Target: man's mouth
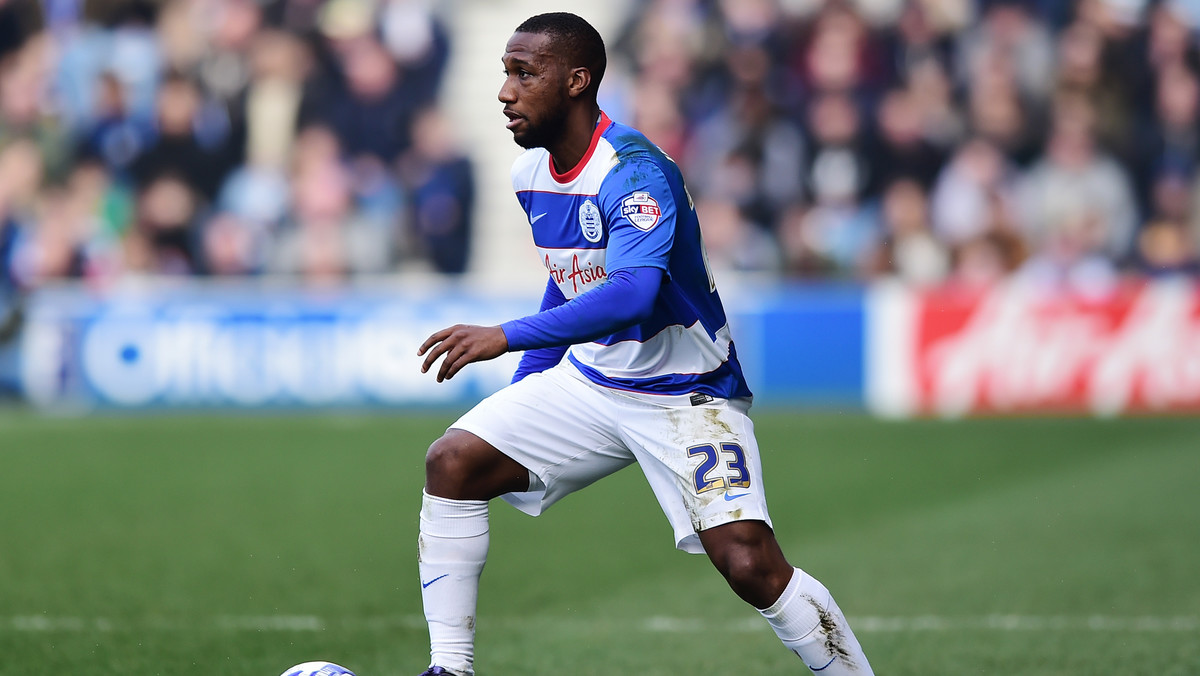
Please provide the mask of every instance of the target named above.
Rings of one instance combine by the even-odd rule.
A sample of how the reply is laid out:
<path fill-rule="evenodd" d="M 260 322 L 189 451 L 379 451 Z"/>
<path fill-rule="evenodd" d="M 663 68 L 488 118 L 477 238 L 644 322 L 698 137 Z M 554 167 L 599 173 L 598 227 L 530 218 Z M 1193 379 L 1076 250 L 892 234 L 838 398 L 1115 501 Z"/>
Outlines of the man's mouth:
<path fill-rule="evenodd" d="M 504 110 L 504 115 L 509 118 L 509 122 L 505 125 L 507 129 L 512 129 L 525 119 L 522 116 L 510 110 Z"/>

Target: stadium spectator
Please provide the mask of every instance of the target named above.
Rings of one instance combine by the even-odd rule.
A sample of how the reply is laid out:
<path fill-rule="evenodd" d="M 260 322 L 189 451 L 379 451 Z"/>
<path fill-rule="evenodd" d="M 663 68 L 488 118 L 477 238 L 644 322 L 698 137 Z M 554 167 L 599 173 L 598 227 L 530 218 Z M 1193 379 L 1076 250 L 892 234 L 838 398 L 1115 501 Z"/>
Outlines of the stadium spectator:
<path fill-rule="evenodd" d="M 1062 94 L 1057 100 L 1045 153 L 1022 178 L 1018 196 L 1024 233 L 1035 250 L 1042 251 L 1062 265 L 1069 265 L 1078 256 L 1097 259 L 1106 258 L 1114 264 L 1123 262 L 1129 254 L 1138 220 L 1138 212 L 1129 175 L 1112 157 L 1097 147 L 1094 136 L 1095 110 L 1088 100 L 1074 94 Z"/>
<path fill-rule="evenodd" d="M 323 285 L 339 282 L 357 274 L 386 272 L 391 262 L 394 250 L 393 233 L 355 212 L 351 176 L 346 166 L 331 153 L 325 156 L 311 156 L 298 166 L 292 181 L 291 208 L 273 243 L 267 268 L 272 272 L 297 276 L 308 282 Z"/>
<path fill-rule="evenodd" d="M 805 255 L 816 256 L 816 260 L 800 263 L 800 268 L 824 270 L 837 275 L 851 274 L 859 268 L 877 234 L 877 225 L 868 205 L 864 202 L 873 172 L 864 127 L 858 107 L 846 92 L 826 92 L 817 97 L 810 106 L 809 119 L 811 158 L 805 172 L 809 205 L 802 218 L 792 224 L 799 229 L 797 241 L 803 242 Z"/>
<path fill-rule="evenodd" d="M 265 263 L 266 234 L 262 229 L 244 221 L 239 215 L 229 212 L 218 212 L 204 224 L 201 236 L 201 243 L 204 273 L 215 276 L 241 276 L 255 274 L 262 271 Z"/>
<path fill-rule="evenodd" d="M 134 198 L 125 183 L 116 178 L 98 158 L 82 157 L 75 166 L 68 181 L 69 199 L 73 202 L 78 226 L 75 234 L 82 258 L 82 276 L 94 287 L 102 288 L 116 282 L 125 271 L 123 246 L 130 227 L 134 211 Z"/>
<path fill-rule="evenodd" d="M 222 108 L 232 111 L 248 86 L 253 68 L 252 54 L 257 38 L 263 31 L 262 11 L 256 0 L 210 0 L 200 6 L 206 15 L 207 41 L 191 69 L 201 89 L 209 101 Z"/>
<path fill-rule="evenodd" d="M 1131 131 L 1137 115 L 1137 106 L 1133 87 L 1123 79 L 1111 77 L 1111 69 L 1105 62 L 1105 45 L 1103 36 L 1097 28 L 1085 22 L 1077 21 L 1068 26 L 1061 35 L 1059 41 L 1056 85 L 1059 91 L 1072 93 L 1088 99 L 1095 110 L 1095 131 L 1098 141 L 1117 156 L 1128 159 L 1136 148 L 1134 135 Z"/>
<path fill-rule="evenodd" d="M 367 3 L 350 0 L 335 0 L 327 5 L 321 24 L 330 63 L 319 75 L 318 87 L 309 103 L 315 118 L 328 125 L 335 131 L 347 156 L 373 155 L 388 165 L 409 148 L 411 141 L 411 124 L 417 109 L 424 103 L 425 85 L 418 80 L 409 78 L 371 28 L 373 16 Z"/>
<path fill-rule="evenodd" d="M 966 116 L 954 99 L 953 84 L 946 68 L 935 59 L 925 59 L 913 67 L 908 85 L 913 97 L 919 103 L 922 131 L 927 141 L 948 152 L 961 143 L 967 135 L 967 127 Z"/>
<path fill-rule="evenodd" d="M 63 186 L 53 186 L 42 191 L 38 197 L 35 213 L 25 236 L 14 253 L 14 268 L 27 286 L 37 286 L 48 281 L 82 277 L 84 273 L 84 255 L 81 244 L 81 236 L 85 214 L 81 212 L 77 201 Z"/>
<path fill-rule="evenodd" d="M 195 82 L 183 74 L 173 73 L 167 76 L 159 90 L 156 109 L 157 135 L 149 146 L 132 164 L 131 172 L 138 187 L 143 189 L 163 176 L 176 175 L 205 200 L 213 200 L 226 174 L 231 169 L 228 131 L 216 130 L 214 135 L 206 135 L 200 112 L 204 102 L 200 91 Z"/>
<path fill-rule="evenodd" d="M 955 51 L 954 43 L 946 21 L 938 21 L 931 3 L 914 0 L 908 0 L 903 3 L 893 31 L 886 31 L 881 37 L 887 72 L 886 80 L 893 85 L 901 85 L 909 81 L 914 67 L 931 58 L 947 68 L 953 62 Z"/>
<path fill-rule="evenodd" d="M 96 88 L 103 73 L 111 73 L 121 81 L 125 103 L 129 115 L 139 120 L 153 122 L 163 62 L 163 44 L 152 27 L 156 9 L 152 3 L 132 0 L 125 2 L 95 3 L 102 6 L 90 8 L 90 20 L 82 21 L 74 28 L 63 30 L 55 37 L 54 53 L 45 55 L 45 64 L 53 68 L 53 94 L 56 108 L 55 113 L 72 133 L 88 126 L 98 98 Z"/>
<path fill-rule="evenodd" d="M 69 169 L 71 145 L 70 133 L 58 117 L 49 113 L 46 94 L 51 75 L 48 61 L 54 49 L 44 34 L 38 34 L 26 40 L 21 47 L 0 62 L 0 146 L 24 140 L 33 140 L 38 150 L 40 167 L 49 181 L 62 180 Z"/>
<path fill-rule="evenodd" d="M 309 53 L 298 39 L 282 31 L 266 30 L 259 34 L 249 52 L 251 59 L 251 77 L 235 108 L 235 116 L 240 122 L 244 161 L 227 176 L 217 197 L 218 216 L 206 226 L 204 236 L 205 248 L 211 261 L 210 272 L 220 274 L 221 269 L 233 274 L 261 272 L 265 265 L 270 238 L 288 213 L 290 199 L 289 166 L 298 143 L 297 134 L 305 76 L 308 70 Z M 330 144 L 327 159 L 336 161 L 336 142 L 331 137 L 321 142 Z"/>
<path fill-rule="evenodd" d="M 1017 185 L 1019 177 L 1018 169 L 991 143 L 981 138 L 975 138 L 961 146 L 940 173 L 931 194 L 931 212 L 933 228 L 940 240 L 953 248 L 975 239 L 988 232 L 997 222 L 995 215 L 998 209 L 1008 212 L 1015 210 Z"/>
<path fill-rule="evenodd" d="M 630 97 L 632 109 L 627 114 L 647 136 L 650 140 L 661 148 L 669 155 L 683 161 L 687 154 L 692 134 L 677 96 L 647 80 L 640 80 L 633 85 L 634 91 Z M 614 110 L 620 105 L 614 102 L 604 110 Z"/>
<path fill-rule="evenodd" d="M 439 94 L 449 56 L 449 39 L 444 25 L 433 9 L 434 4 L 428 0 L 383 0 L 377 12 L 381 40 L 402 71 L 409 91 L 420 109 L 433 104 Z"/>
<path fill-rule="evenodd" d="M 23 45 L 26 39 L 35 32 L 39 20 L 36 6 L 29 3 L 7 2 L 0 2 L 0 60 L 4 59 Z"/>
<path fill-rule="evenodd" d="M 197 273 L 201 270 L 197 239 L 198 225 L 202 210 L 203 198 L 182 175 L 167 172 L 153 175 L 138 191 L 133 224 L 125 242 L 124 252 L 126 269 L 130 272 L 153 275 L 185 275 Z"/>
<path fill-rule="evenodd" d="M 43 169 L 41 155 L 36 145 L 28 139 L 20 139 L 0 148 L 0 296 L 7 298 L 7 303 L 14 303 L 19 294 L 29 289 L 34 281 L 22 268 L 21 251 L 30 234 L 39 185 L 42 179 Z"/>
<path fill-rule="evenodd" d="M 984 5 L 983 15 L 978 23 L 959 34 L 957 77 L 965 86 L 970 87 L 981 78 L 994 77 L 987 72 L 998 68 L 1007 70 L 1020 95 L 1034 105 L 1044 103 L 1052 92 L 1054 67 L 1054 41 L 1048 29 L 1032 15 L 1025 0 L 988 0 Z"/>
<path fill-rule="evenodd" d="M 624 56 L 635 79 L 646 87 L 660 90 L 677 99 L 686 123 L 690 125 L 710 114 L 713 107 L 723 100 L 725 93 L 720 63 L 724 60 L 725 37 L 718 13 L 705 3 L 694 0 L 652 0 L 641 6 L 634 4 L 630 21 L 610 51 L 614 57 Z"/>
<path fill-rule="evenodd" d="M 1148 42 L 1144 58 L 1147 66 L 1157 72 L 1172 66 L 1186 66 L 1193 69 L 1200 65 L 1200 45 L 1197 45 L 1194 34 L 1200 15 L 1193 4 L 1183 0 L 1164 0 L 1155 5 L 1151 11 L 1148 23 Z"/>
<path fill-rule="evenodd" d="M 883 233 L 869 257 L 864 260 L 863 272 L 865 277 L 887 276 L 918 285 L 929 285 L 942 281 L 949 272 L 950 258 L 945 246 L 934 235 L 930 224 L 927 192 L 920 182 L 911 178 L 900 178 L 887 185 L 883 192 L 881 214 Z"/>
<path fill-rule="evenodd" d="M 1138 260 L 1141 272 L 1151 277 L 1159 277 L 1189 275 L 1193 276 L 1200 272 L 1200 256 L 1197 252 L 1195 239 L 1183 224 L 1168 220 L 1157 220 L 1147 224 L 1139 234 L 1137 245 Z"/>
<path fill-rule="evenodd" d="M 80 138 L 76 152 L 83 156 L 100 158 L 108 169 L 124 179 L 129 180 L 133 162 L 153 143 L 154 129 L 148 120 L 139 119 L 130 114 L 123 82 L 115 73 L 105 72 L 100 75 L 97 83 L 95 106 L 88 120 L 81 124 Z"/>
<path fill-rule="evenodd" d="M 806 144 L 800 129 L 774 105 L 761 83 L 734 91 L 729 100 L 710 118 L 698 126 L 685 154 L 675 157 L 682 162 L 698 192 L 736 204 L 744 218 L 763 231 L 771 231 L 783 210 L 804 199 L 804 182 L 807 175 L 806 161 Z"/>
<path fill-rule="evenodd" d="M 1023 243 L 1015 233 L 1011 230 L 993 228 L 961 244 L 954 250 L 948 284 L 954 287 L 971 290 L 985 290 L 995 286 L 1013 275 L 1025 261 L 1026 255 Z"/>
<path fill-rule="evenodd" d="M 1200 159 L 1200 82 L 1194 72 L 1180 64 L 1174 63 L 1158 70 L 1153 118 L 1149 123 L 1141 125 L 1135 159 L 1130 165 L 1136 179 L 1139 202 L 1142 212 L 1152 219 L 1158 216 L 1155 197 L 1155 188 L 1161 178 L 1193 176 Z"/>
<path fill-rule="evenodd" d="M 740 273 L 776 273 L 781 267 L 783 262 L 780 248 L 773 233 L 764 230 L 762 226 L 748 220 L 736 203 L 731 200 L 718 197 L 707 197 L 696 203 L 696 208 L 710 265 L 715 272 L 733 271 Z"/>
<path fill-rule="evenodd" d="M 801 27 L 802 38 L 786 58 L 786 64 L 792 75 L 792 81 L 804 91 L 813 93 L 834 92 L 862 97 L 865 101 L 885 85 L 888 72 L 880 46 L 873 41 L 862 19 L 848 3 L 828 3 L 812 20 Z"/>
<path fill-rule="evenodd" d="M 471 161 L 460 149 L 454 137 L 451 124 L 442 111 L 436 108 L 429 108 L 418 114 L 414 128 L 414 147 L 401 161 L 401 173 L 410 196 L 411 232 L 414 247 L 426 257 L 436 271 L 447 274 L 460 274 L 466 271 L 471 248 L 470 243 L 474 228 L 473 207 L 475 199 L 475 183 Z"/>
<path fill-rule="evenodd" d="M 965 125 L 971 135 L 988 141 L 1005 155 L 1007 159 L 1023 167 L 1028 165 L 1038 156 L 1043 139 L 1040 131 L 1045 109 L 1044 105 L 1032 103 L 1029 98 L 1022 95 L 1011 69 L 1002 66 L 982 69 L 978 77 L 971 82 L 965 101 Z"/>
<path fill-rule="evenodd" d="M 930 142 L 923 134 L 920 105 L 910 90 L 896 87 L 884 95 L 876 113 L 878 144 L 873 150 L 873 184 L 885 186 L 899 179 L 908 178 L 917 181 L 924 190 L 928 190 L 936 179 L 946 159 L 944 150 Z"/>

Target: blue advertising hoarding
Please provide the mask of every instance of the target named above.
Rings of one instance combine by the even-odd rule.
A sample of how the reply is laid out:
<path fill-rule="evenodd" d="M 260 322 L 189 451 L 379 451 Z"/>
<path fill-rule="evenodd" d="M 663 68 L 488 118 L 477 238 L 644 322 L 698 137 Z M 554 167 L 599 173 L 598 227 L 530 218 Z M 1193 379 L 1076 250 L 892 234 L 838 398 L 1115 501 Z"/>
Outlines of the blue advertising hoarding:
<path fill-rule="evenodd" d="M 515 354 L 468 367 L 451 381 L 438 384 L 432 374 L 420 374 L 416 348 L 430 333 L 456 323 L 495 324 L 536 310 L 539 298 L 525 294 L 483 295 L 450 285 L 359 288 L 316 292 L 270 286 L 190 283 L 177 286 L 130 289 L 98 295 L 81 288 L 46 289 L 32 297 L 20 344 L 17 378 L 24 396 L 39 407 L 66 409 L 245 408 L 379 408 L 441 406 L 465 407 L 508 383 L 520 356 Z M 859 287 L 819 286 L 740 287 L 725 295 L 737 348 L 759 405 L 859 406 L 863 396 L 863 292 Z"/>

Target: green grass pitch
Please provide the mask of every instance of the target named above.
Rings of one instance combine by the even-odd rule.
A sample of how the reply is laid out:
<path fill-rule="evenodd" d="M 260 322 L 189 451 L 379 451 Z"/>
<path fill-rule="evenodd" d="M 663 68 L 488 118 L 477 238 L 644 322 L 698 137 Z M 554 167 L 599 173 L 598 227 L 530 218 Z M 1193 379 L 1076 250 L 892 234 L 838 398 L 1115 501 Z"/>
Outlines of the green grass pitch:
<path fill-rule="evenodd" d="M 428 653 L 414 556 L 423 452 L 455 414 L 416 415 L 44 418 L 12 412 L 0 416 L 0 674 L 276 675 L 295 662 L 322 659 L 340 662 L 362 676 L 413 676 L 424 668 Z M 1054 419 L 887 422 L 856 416 L 755 412 L 776 531 L 791 561 L 815 574 L 834 591 L 879 674 L 1199 674 L 1200 651 L 1200 420 L 1181 418 L 1112 420 Z M 499 503 L 492 509 L 492 548 L 481 591 L 477 665 L 481 676 L 747 674 L 805 673 L 753 610 L 739 603 L 704 559 L 674 551 L 668 526 L 635 467 L 569 498 L 536 520 Z"/>

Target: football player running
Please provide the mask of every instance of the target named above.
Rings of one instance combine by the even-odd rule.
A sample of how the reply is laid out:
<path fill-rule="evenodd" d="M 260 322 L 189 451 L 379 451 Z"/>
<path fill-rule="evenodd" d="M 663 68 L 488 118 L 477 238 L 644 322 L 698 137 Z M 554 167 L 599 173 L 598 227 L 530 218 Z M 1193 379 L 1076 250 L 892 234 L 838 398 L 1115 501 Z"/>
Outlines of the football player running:
<path fill-rule="evenodd" d="M 506 76 L 498 96 L 515 142 L 527 149 L 514 163 L 511 179 L 549 277 L 539 312 L 498 326 L 455 325 L 432 334 L 419 349 L 424 373 L 435 367 L 437 382 L 452 378 L 468 364 L 515 351 L 525 352 L 511 384 L 474 406 L 429 447 L 420 516 L 419 567 L 432 659 L 424 675 L 474 675 L 474 634 L 478 586 L 489 548 L 488 503 L 498 497 L 535 516 L 561 498 L 634 462 L 638 463 L 673 528 L 677 548 L 707 555 L 737 595 L 760 611 L 782 642 L 812 670 L 828 675 L 873 673 L 840 608 L 820 582 L 788 562 L 774 536 L 764 494 L 759 453 L 748 413 L 751 400 L 704 251 L 696 215 L 676 164 L 640 132 L 609 119 L 598 107 L 597 91 L 607 63 L 602 38 L 588 22 L 570 13 L 549 13 L 523 21 L 508 42 L 502 60 Z"/>

